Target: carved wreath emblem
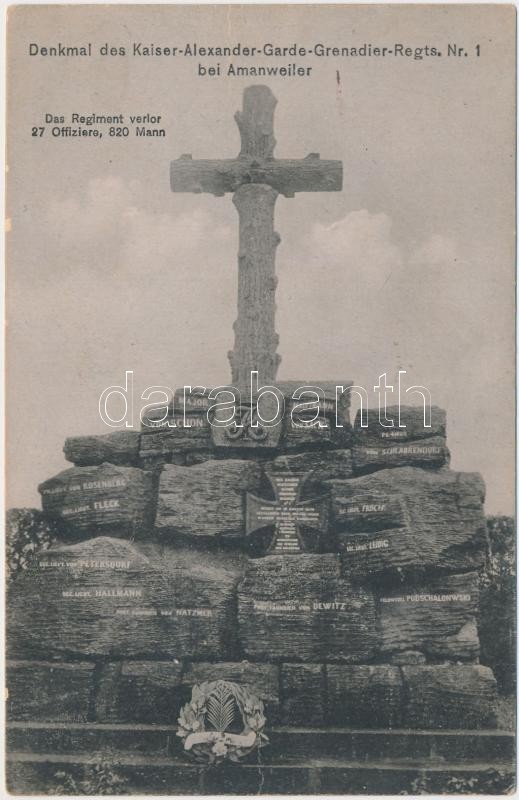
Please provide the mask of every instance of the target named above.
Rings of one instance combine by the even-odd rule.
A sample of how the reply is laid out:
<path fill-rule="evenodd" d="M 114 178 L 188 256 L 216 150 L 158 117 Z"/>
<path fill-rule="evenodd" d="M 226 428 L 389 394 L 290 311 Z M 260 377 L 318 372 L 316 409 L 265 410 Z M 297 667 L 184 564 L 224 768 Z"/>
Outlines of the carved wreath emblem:
<path fill-rule="evenodd" d="M 236 410 L 238 421 L 234 421 L 224 429 L 226 437 L 233 441 L 243 438 L 248 438 L 254 441 L 264 441 L 268 436 L 268 429 L 258 423 L 258 417 L 257 408 L 253 408 L 252 413 L 250 407 L 246 406 L 239 406 Z"/>
<path fill-rule="evenodd" d="M 226 759 L 238 761 L 255 749 L 264 745 L 268 740 L 263 731 L 265 720 L 263 702 L 238 683 L 221 680 L 206 682 L 193 686 L 191 701 L 183 706 L 179 714 L 177 735 L 184 740 L 184 749 L 192 754 L 197 760 L 209 763 L 221 762 Z"/>

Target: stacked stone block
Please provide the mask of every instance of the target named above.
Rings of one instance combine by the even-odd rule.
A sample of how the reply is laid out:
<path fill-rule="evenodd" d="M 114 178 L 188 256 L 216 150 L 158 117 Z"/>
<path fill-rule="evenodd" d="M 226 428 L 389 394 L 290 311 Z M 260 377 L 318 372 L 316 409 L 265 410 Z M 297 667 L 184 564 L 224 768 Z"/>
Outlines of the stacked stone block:
<path fill-rule="evenodd" d="M 68 439 L 64 451 L 76 465 L 40 486 L 44 513 L 59 528 L 59 539 L 49 549 L 36 553 L 29 566 L 12 580 L 9 608 L 10 688 L 9 713 L 14 719 L 73 718 L 102 722 L 174 722 L 194 683 L 220 677 L 245 683 L 265 700 L 269 726 L 412 728 L 482 728 L 494 726 L 495 681 L 491 671 L 479 664 L 477 572 L 485 555 L 484 485 L 479 475 L 449 470 L 444 411 L 433 407 L 430 428 L 423 428 L 422 409 L 401 408 L 401 428 L 385 429 L 374 412 L 368 420 L 358 414 L 352 431 L 345 400 L 338 416 L 331 401 L 319 448 L 314 441 L 321 429 L 295 434 L 286 419 L 275 446 L 215 446 L 209 424 L 200 421 L 188 427 L 159 425 L 137 433 Z M 255 551 L 245 537 L 247 493 L 265 497 L 268 472 L 307 474 L 301 500 L 324 494 L 329 496 L 329 526 L 320 552 L 266 556 Z M 192 396 L 183 411 L 193 419 L 204 420 L 208 407 Z M 61 701 L 56 686 L 66 687 Z"/>

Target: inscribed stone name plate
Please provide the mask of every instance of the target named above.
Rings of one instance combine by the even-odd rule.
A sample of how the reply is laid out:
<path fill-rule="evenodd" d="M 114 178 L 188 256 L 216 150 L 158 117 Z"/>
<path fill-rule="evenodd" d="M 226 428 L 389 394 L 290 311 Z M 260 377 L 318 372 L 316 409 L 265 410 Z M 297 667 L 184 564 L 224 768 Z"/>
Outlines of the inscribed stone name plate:
<path fill-rule="evenodd" d="M 354 471 L 361 473 L 392 467 L 407 466 L 417 466 L 427 468 L 439 468 L 449 463 L 449 452 L 446 445 L 446 415 L 444 410 L 435 406 L 431 406 L 431 415 L 426 420 L 430 427 L 424 426 L 424 412 L 423 407 L 400 406 L 400 418 L 398 406 L 386 407 L 386 426 L 381 424 L 377 410 L 362 413 L 359 409 L 356 416 L 353 435 L 353 461 Z M 362 421 L 367 422 L 367 428 L 361 425 Z M 393 421 L 392 427 L 388 421 Z"/>
<path fill-rule="evenodd" d="M 113 657 L 225 659 L 232 625 L 235 591 L 239 573 L 234 566 L 223 567 L 210 556 L 148 545 L 135 546 L 119 539 L 100 537 L 69 546 L 54 547 L 36 556 L 32 566 L 18 577 L 12 586 L 9 603 L 9 637 L 12 645 L 26 649 L 33 654 L 55 653 L 72 657 L 108 656 Z"/>
<path fill-rule="evenodd" d="M 404 585 L 380 595 L 378 601 L 380 620 L 381 651 L 388 659 L 401 652 L 414 651 L 423 653 L 430 660 L 475 661 L 479 654 L 479 642 L 476 619 L 479 600 L 478 575 L 474 572 L 440 577 L 422 584 Z"/>
<path fill-rule="evenodd" d="M 91 536 L 100 533 L 135 537 L 143 534 L 152 526 L 156 500 L 156 494 L 151 475 L 140 469 L 128 467 L 120 467 L 105 463 L 99 466 L 70 468 L 41 484 L 38 488 L 41 495 L 43 511 L 51 518 L 59 520 L 67 532 L 74 536 L 87 534 Z"/>
<path fill-rule="evenodd" d="M 179 535 L 191 537 L 242 537 L 245 533 L 245 493 L 259 491 L 261 476 L 261 467 L 254 462 L 234 459 L 227 459 L 220 461 L 209 461 L 202 464 L 185 467 L 167 464 L 162 471 L 160 478 L 156 528 L 161 533 L 172 536 Z"/>
<path fill-rule="evenodd" d="M 389 469 L 353 479 L 327 482 L 326 486 L 331 487 L 332 509 L 332 521 L 343 557 L 344 573 L 349 576 L 366 577 L 385 572 L 399 574 L 404 570 L 422 570 L 463 571 L 480 568 L 484 562 L 486 541 L 483 505 L 485 486 L 478 473 L 460 473 L 449 471 L 432 472 L 417 468 L 403 467 L 396 469 Z"/>
<path fill-rule="evenodd" d="M 245 577 L 238 590 L 239 638 L 245 654 L 249 659 L 260 661 L 330 662 L 358 663 L 373 656 L 377 644 L 375 602 L 371 591 L 354 587 L 340 575 L 339 556 L 332 554 L 306 554 L 289 556 L 271 556 L 249 560 Z"/>

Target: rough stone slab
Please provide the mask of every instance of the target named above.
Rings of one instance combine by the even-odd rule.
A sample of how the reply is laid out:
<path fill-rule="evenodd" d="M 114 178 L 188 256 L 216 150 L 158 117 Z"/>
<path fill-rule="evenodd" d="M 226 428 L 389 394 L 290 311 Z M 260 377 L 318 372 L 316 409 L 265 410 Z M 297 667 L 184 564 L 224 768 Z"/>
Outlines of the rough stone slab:
<path fill-rule="evenodd" d="M 67 663 L 25 660 L 6 662 L 7 718 L 14 720 L 86 722 L 90 717 L 90 707 L 93 696 L 94 682 L 93 678 L 94 664 L 81 662 Z"/>
<path fill-rule="evenodd" d="M 140 453 L 140 458 L 163 457 L 167 463 L 175 456 L 190 453 L 197 453 L 201 451 L 211 451 L 213 446 L 210 426 L 205 415 L 191 415 L 185 419 L 185 425 L 183 419 L 174 419 L 175 427 L 162 426 L 159 430 L 153 428 L 141 434 Z"/>
<path fill-rule="evenodd" d="M 182 704 L 187 700 L 187 692 L 181 690 L 182 663 L 175 660 L 166 662 L 154 661 L 126 661 L 105 665 L 98 683 L 98 690 L 96 700 L 96 722 L 127 722 L 163 724 L 175 724 Z"/>
<path fill-rule="evenodd" d="M 152 527 L 156 503 L 156 491 L 151 474 L 137 468 L 116 466 L 106 463 L 99 466 L 70 468 L 38 486 L 42 499 L 43 511 L 52 519 L 59 520 L 71 536 L 118 535 L 132 537 L 141 536 Z"/>
<path fill-rule="evenodd" d="M 140 434 L 134 431 L 123 431 L 109 433 L 104 435 L 71 437 L 66 439 L 63 450 L 66 459 L 78 466 L 90 466 L 99 465 L 105 462 L 121 466 L 139 466 L 139 458 Z"/>
<path fill-rule="evenodd" d="M 297 451 L 314 448 L 328 448 L 333 446 L 332 427 L 329 420 L 322 419 L 310 424 L 295 424 L 289 417 L 284 420 L 284 428 L 281 441 L 281 448 L 286 452 Z"/>
<path fill-rule="evenodd" d="M 351 387 L 353 382 L 348 379 L 339 379 L 335 381 L 322 381 L 318 379 L 314 380 L 286 381 L 276 383 L 287 399 L 292 398 L 297 391 L 304 387 L 310 391 L 304 394 L 299 393 L 299 399 L 292 399 L 289 404 L 296 404 L 313 402 L 317 397 L 311 393 L 318 391 L 321 398 L 320 409 L 324 416 L 338 418 L 340 422 L 349 423 L 349 411 L 351 399 Z M 340 392 L 338 387 L 342 387 L 344 391 Z"/>
<path fill-rule="evenodd" d="M 267 727 L 280 722 L 280 715 L 279 666 L 272 664 L 264 664 L 243 661 L 239 662 L 201 663 L 192 663 L 187 665 L 182 677 L 182 684 L 190 690 L 194 684 L 198 684 L 205 681 L 224 680 L 234 681 L 246 686 L 249 690 L 264 702 L 267 721 Z"/>
<path fill-rule="evenodd" d="M 156 527 L 159 531 L 173 535 L 179 534 L 191 537 L 244 537 L 245 515 L 245 496 L 247 492 L 257 493 L 260 487 L 261 469 L 255 462 L 235 459 L 218 461 L 210 461 L 188 467 L 166 465 L 161 473 Z"/>
<path fill-rule="evenodd" d="M 124 540 L 101 537 L 74 545 L 52 548 L 36 559 L 32 568 L 23 572 L 13 584 L 9 600 L 9 638 L 19 647 L 25 647 L 30 653 L 71 655 L 77 657 L 146 658 L 193 658 L 209 660 L 228 660 L 235 627 L 235 587 L 242 574 L 240 565 L 211 553 L 185 551 L 151 545 L 132 545 Z"/>
<path fill-rule="evenodd" d="M 394 427 L 385 427 L 380 424 L 378 409 L 374 409 L 362 415 L 359 409 L 356 416 L 353 433 L 353 467 L 355 472 L 361 474 L 381 469 L 408 466 L 436 469 L 449 463 L 450 456 L 446 444 L 446 412 L 435 406 L 431 406 L 431 427 L 425 428 L 423 406 L 400 406 L 400 420 L 403 427 L 399 427 L 399 406 L 387 406 L 386 419 L 394 421 Z M 367 427 L 361 427 L 361 421 L 367 422 Z"/>
<path fill-rule="evenodd" d="M 325 687 L 324 668 L 322 664 L 281 664 L 281 691 L 282 699 L 281 716 L 282 724 L 288 726 L 318 727 L 324 724 Z"/>
<path fill-rule="evenodd" d="M 347 449 L 336 449 L 322 452 L 318 450 L 303 452 L 303 453 L 279 456 L 272 461 L 271 468 L 275 471 L 287 471 L 301 473 L 310 473 L 306 486 L 308 491 L 319 490 L 324 481 L 335 479 L 346 479 L 352 477 L 352 466 L 351 451 Z"/>
<path fill-rule="evenodd" d="M 412 728 L 430 728 L 463 729 L 491 728 L 496 726 L 495 708 L 496 696 L 496 682 L 492 672 L 488 667 L 477 665 L 440 665 L 436 666 L 403 666 L 402 671 L 407 701 L 405 706 L 403 724 Z"/>
<path fill-rule="evenodd" d="M 476 619 L 479 600 L 478 579 L 477 573 L 465 573 L 458 575 L 444 576 L 426 584 L 402 587 L 388 592 L 379 598 L 381 652 L 389 656 L 411 650 L 421 652 L 431 658 L 468 661 L 477 659 L 479 652 L 479 642 Z"/>
<path fill-rule="evenodd" d="M 447 570 L 452 572 L 479 569 L 484 563 L 486 548 L 486 528 L 483 507 L 485 488 L 481 477 L 475 473 L 460 473 L 447 470 L 434 473 L 423 469 L 404 467 L 399 469 L 385 470 L 348 480 L 328 482 L 326 486 L 331 488 L 333 524 L 342 555 L 345 575 L 361 578 L 386 572 L 401 576 L 402 571 Z"/>
<path fill-rule="evenodd" d="M 441 437 L 432 437 L 424 440 L 393 442 L 376 445 L 353 445 L 352 452 L 354 472 L 359 474 L 372 472 L 381 469 L 409 466 L 433 469 L 441 468 L 449 463 L 450 455 L 445 440 Z"/>
<path fill-rule="evenodd" d="M 402 716 L 402 708 L 404 699 L 402 677 L 398 667 L 383 665 L 326 665 L 328 706 L 327 720 L 329 724 L 358 728 L 393 728 L 400 727 Z"/>
<path fill-rule="evenodd" d="M 239 587 L 238 600 L 239 635 L 244 652 L 251 660 L 309 662 L 335 661 L 353 663 L 369 659 L 374 653 L 377 641 L 374 598 L 370 591 L 354 587 L 340 576 L 339 556 L 333 554 L 317 555 L 304 554 L 288 556 L 270 556 L 249 561 L 245 578 Z"/>

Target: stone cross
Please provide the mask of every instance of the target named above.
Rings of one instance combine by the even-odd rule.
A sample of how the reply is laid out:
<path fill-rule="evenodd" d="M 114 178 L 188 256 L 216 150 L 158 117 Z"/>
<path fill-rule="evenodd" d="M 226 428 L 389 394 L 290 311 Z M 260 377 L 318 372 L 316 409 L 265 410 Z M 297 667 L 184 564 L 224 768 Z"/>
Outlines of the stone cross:
<path fill-rule="evenodd" d="M 321 497 L 300 501 L 301 488 L 309 474 L 294 473 L 266 474 L 273 487 L 276 499 L 273 501 L 261 499 L 251 494 L 247 493 L 246 516 L 246 534 L 249 535 L 256 531 L 271 525 L 275 525 L 275 533 L 267 551 L 270 554 L 292 554 L 302 552 L 305 548 L 298 528 L 301 524 L 323 533 L 327 525 L 328 511 L 328 497 Z"/>
<path fill-rule="evenodd" d="M 281 238 L 274 230 L 274 206 L 279 192 L 288 198 L 301 191 L 340 191 L 342 187 L 342 163 L 338 161 L 321 161 L 318 153 L 312 153 L 303 159 L 275 159 L 273 153 L 276 142 L 273 131 L 274 110 L 277 100 L 267 86 L 251 86 L 244 90 L 242 111 L 235 114 L 241 138 L 241 151 L 238 158 L 218 160 L 193 160 L 191 155 L 184 155 L 171 163 L 171 187 L 174 192 L 207 192 L 221 197 L 227 192 L 234 192 L 233 201 L 239 215 L 238 290 L 238 316 L 234 325 L 235 339 L 234 350 L 229 352 L 233 386 L 250 386 L 250 372 L 257 369 L 260 382 L 274 383 L 281 358 L 276 352 L 279 338 L 275 330 L 275 291 L 277 283 L 275 272 L 275 252 Z"/>

